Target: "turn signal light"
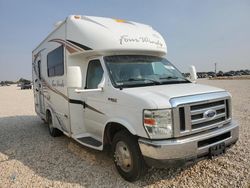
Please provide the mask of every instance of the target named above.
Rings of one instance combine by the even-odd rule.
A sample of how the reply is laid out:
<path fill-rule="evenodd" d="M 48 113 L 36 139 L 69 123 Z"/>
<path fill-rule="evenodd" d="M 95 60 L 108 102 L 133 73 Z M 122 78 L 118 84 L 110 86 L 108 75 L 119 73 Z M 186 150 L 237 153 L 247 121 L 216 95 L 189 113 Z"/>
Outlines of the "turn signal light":
<path fill-rule="evenodd" d="M 156 123 L 155 119 L 149 118 L 144 118 L 144 124 L 150 125 L 154 126 Z"/>

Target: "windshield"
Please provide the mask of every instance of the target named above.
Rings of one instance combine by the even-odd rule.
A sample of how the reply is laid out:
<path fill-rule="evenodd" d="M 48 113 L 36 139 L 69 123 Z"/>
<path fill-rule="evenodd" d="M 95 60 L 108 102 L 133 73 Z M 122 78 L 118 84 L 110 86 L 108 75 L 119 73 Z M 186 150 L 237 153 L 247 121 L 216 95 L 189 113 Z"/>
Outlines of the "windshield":
<path fill-rule="evenodd" d="M 118 88 L 129 87 L 137 87 L 151 85 L 175 84 L 180 83 L 190 83 L 167 59 L 158 57 L 141 55 L 117 55 L 115 56 L 108 56 L 104 57 L 105 63 L 109 73 L 112 82 L 114 86 Z"/>

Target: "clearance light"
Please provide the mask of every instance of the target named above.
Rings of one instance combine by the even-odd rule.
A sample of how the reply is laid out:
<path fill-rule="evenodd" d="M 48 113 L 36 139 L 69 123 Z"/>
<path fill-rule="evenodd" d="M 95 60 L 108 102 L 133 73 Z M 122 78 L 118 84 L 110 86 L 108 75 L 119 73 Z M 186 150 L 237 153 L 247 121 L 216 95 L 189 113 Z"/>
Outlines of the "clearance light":
<path fill-rule="evenodd" d="M 115 21 L 121 23 L 125 23 L 126 21 L 122 19 L 115 19 Z"/>
<path fill-rule="evenodd" d="M 81 19 L 81 16 L 77 15 L 75 15 L 74 18 L 77 19 Z"/>

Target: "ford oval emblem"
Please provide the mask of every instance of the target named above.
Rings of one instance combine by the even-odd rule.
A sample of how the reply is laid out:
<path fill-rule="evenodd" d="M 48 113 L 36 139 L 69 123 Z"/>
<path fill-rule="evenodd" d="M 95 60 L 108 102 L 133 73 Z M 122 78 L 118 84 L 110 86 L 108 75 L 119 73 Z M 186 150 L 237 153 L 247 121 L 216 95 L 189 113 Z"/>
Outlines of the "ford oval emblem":
<path fill-rule="evenodd" d="M 204 112 L 203 117 L 206 118 L 214 118 L 216 115 L 216 111 L 214 110 L 208 110 Z"/>

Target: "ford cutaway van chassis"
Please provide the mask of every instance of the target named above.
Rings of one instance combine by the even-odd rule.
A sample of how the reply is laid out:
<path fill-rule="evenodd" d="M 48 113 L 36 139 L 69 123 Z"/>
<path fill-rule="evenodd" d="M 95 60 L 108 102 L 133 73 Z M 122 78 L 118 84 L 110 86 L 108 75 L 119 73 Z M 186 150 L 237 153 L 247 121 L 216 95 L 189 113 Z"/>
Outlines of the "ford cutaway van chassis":
<path fill-rule="evenodd" d="M 135 181 L 145 174 L 148 166 L 158 167 L 175 166 L 204 157 L 212 157 L 224 153 L 226 149 L 238 140 L 239 132 L 238 126 L 232 119 L 231 95 L 226 90 L 204 85 L 196 84 L 193 79 L 186 79 L 175 66 L 166 59 L 167 47 L 161 35 L 149 26 L 130 21 L 107 18 L 73 15 L 58 23 L 55 28 L 33 51 L 32 56 L 33 60 L 32 67 L 35 104 L 36 113 L 48 124 L 50 134 L 54 136 L 67 135 L 83 145 L 98 150 L 103 150 L 105 145 L 111 145 L 114 156 L 114 163 L 120 175 L 128 181 Z"/>

